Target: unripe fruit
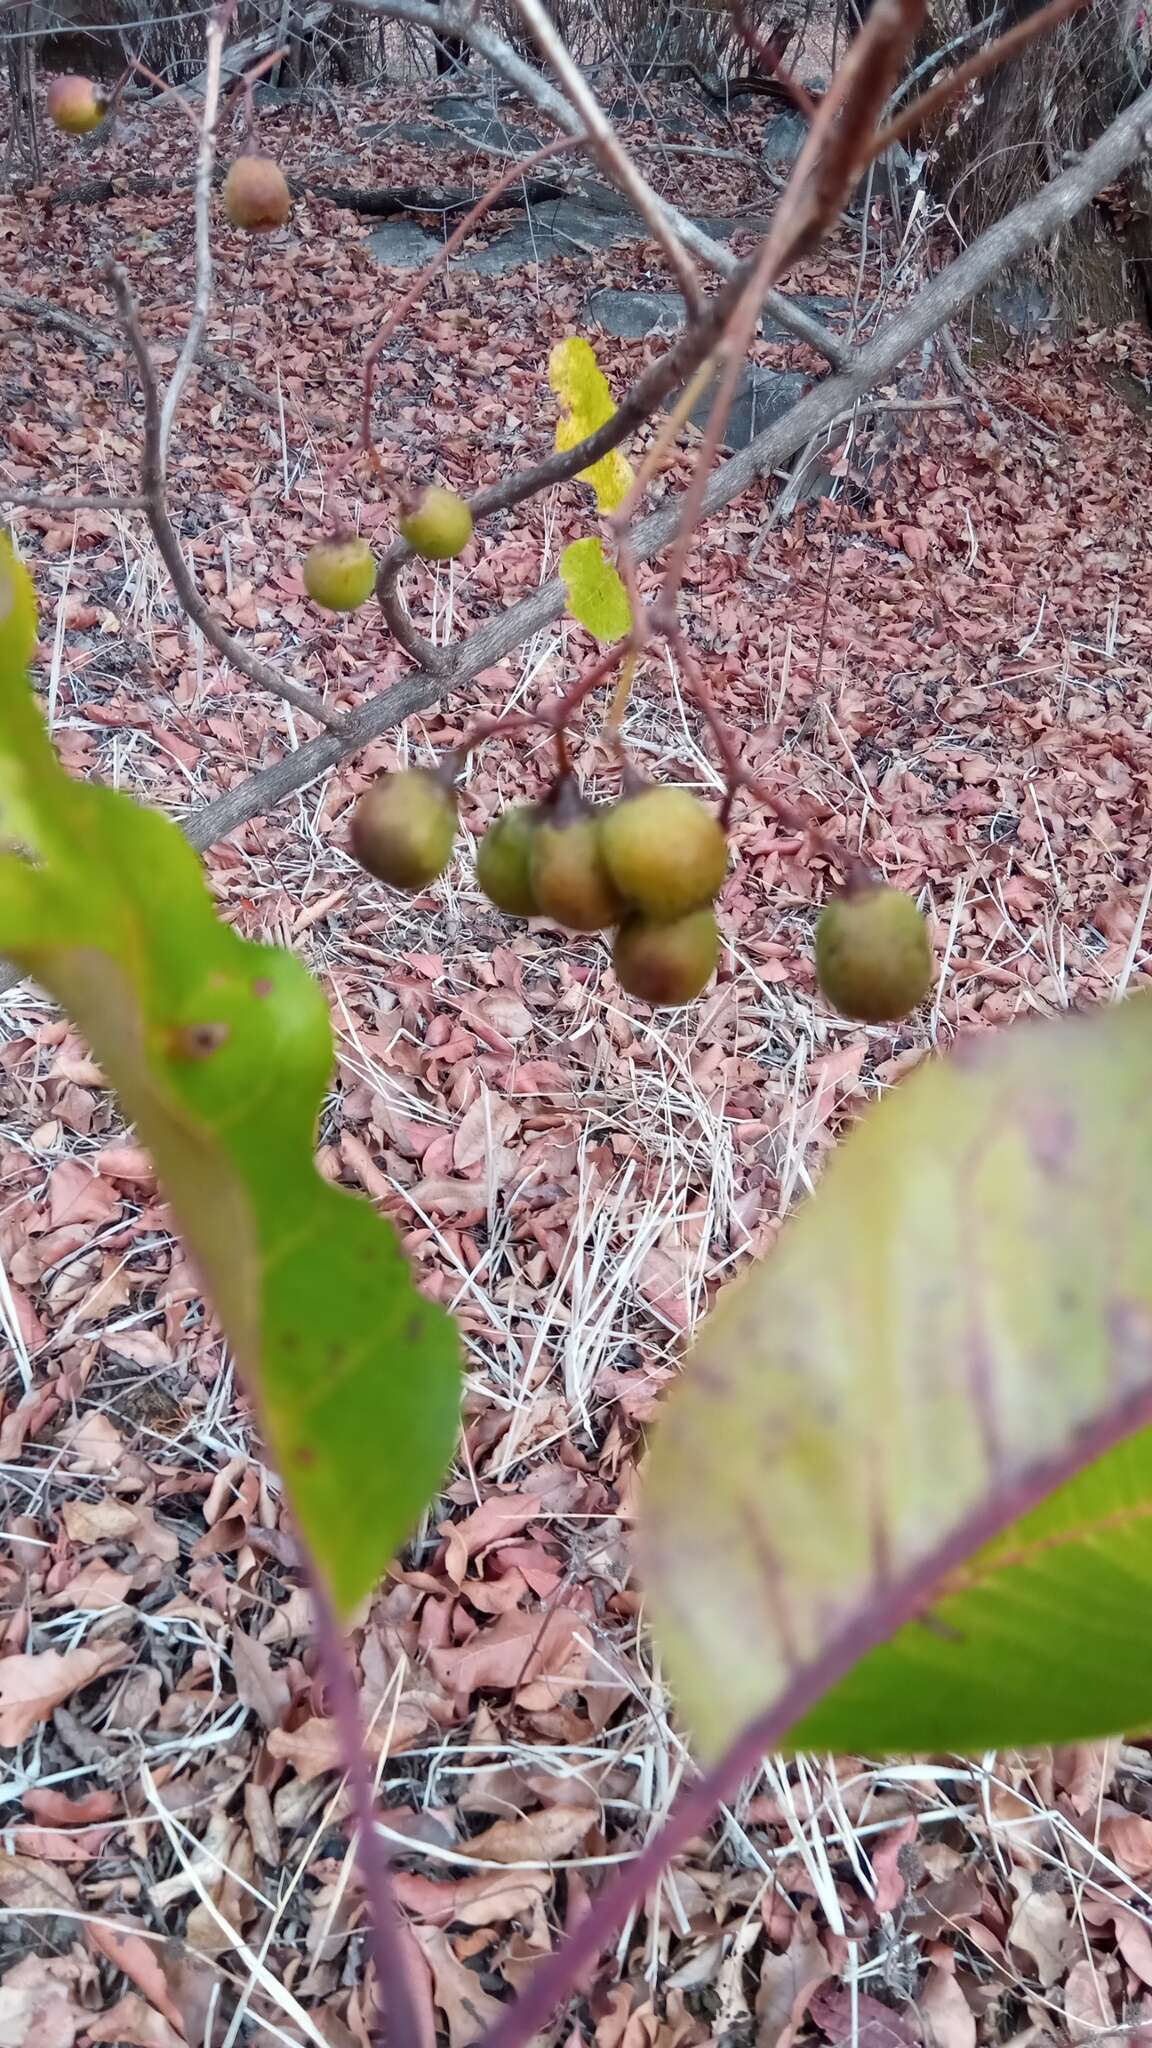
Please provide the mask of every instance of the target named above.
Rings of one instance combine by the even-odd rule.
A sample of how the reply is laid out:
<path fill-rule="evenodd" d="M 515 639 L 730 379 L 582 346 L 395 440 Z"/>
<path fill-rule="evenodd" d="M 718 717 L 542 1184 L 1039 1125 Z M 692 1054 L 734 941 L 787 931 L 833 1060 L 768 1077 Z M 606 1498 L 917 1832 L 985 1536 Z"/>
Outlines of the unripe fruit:
<path fill-rule="evenodd" d="M 719 956 L 719 937 L 715 915 L 710 905 L 692 911 L 674 921 L 658 922 L 639 917 L 629 918 L 617 932 L 613 949 L 613 965 L 619 983 L 628 993 L 655 1006 L 675 1006 L 687 1004 L 700 994 L 715 970 Z"/>
<path fill-rule="evenodd" d="M 600 827 L 603 858 L 617 890 L 629 907 L 653 920 L 672 920 L 711 901 L 722 886 L 727 866 L 727 842 L 722 828 L 713 813 L 688 791 L 671 787 L 649 787 L 627 795 L 606 814 Z"/>
<path fill-rule="evenodd" d="M 828 1002 L 846 1018 L 871 1023 L 900 1020 L 914 1010 L 929 992 L 935 972 L 928 924 L 913 900 L 894 888 L 874 881 L 826 904 L 817 925 L 815 945 L 817 980 Z"/>
<path fill-rule="evenodd" d="M 107 104 L 91 80 L 78 75 L 66 75 L 54 78 L 48 89 L 46 100 L 48 116 L 56 127 L 70 134 L 88 133 L 100 124 L 107 110 Z"/>
<path fill-rule="evenodd" d="M 382 774 L 359 798 L 351 822 L 351 844 L 356 859 L 376 878 L 396 888 L 411 891 L 423 889 L 441 874 L 451 859 L 457 824 L 457 797 L 439 774 L 421 768 Z"/>
<path fill-rule="evenodd" d="M 309 595 L 319 606 L 336 611 L 352 611 L 371 595 L 376 581 L 376 563 L 368 542 L 358 536 L 345 539 L 320 542 L 311 548 L 303 563 L 303 579 Z"/>
<path fill-rule="evenodd" d="M 286 224 L 291 212 L 292 199 L 284 176 L 274 159 L 258 155 L 243 155 L 234 160 L 224 180 L 223 201 L 226 214 L 234 226 L 253 233 L 269 233 Z"/>
<path fill-rule="evenodd" d="M 600 817 L 586 802 L 571 781 L 563 782 L 550 804 L 542 810 L 531 847 L 530 882 L 539 913 L 575 931 L 595 931 L 618 921 L 623 907 L 603 862 L 600 845 Z"/>
<path fill-rule="evenodd" d="M 535 804 L 522 804 L 510 808 L 497 817 L 488 828 L 479 846 L 476 864 L 477 879 L 484 893 L 497 908 L 511 915 L 525 917 L 538 914 L 537 901 L 531 878 L 531 855 L 541 814 Z"/>
<path fill-rule="evenodd" d="M 465 501 L 452 491 L 438 486 L 430 486 L 423 491 L 413 506 L 399 520 L 401 534 L 412 550 L 424 559 L 437 561 L 455 558 L 462 552 L 473 534 L 472 515 Z"/>

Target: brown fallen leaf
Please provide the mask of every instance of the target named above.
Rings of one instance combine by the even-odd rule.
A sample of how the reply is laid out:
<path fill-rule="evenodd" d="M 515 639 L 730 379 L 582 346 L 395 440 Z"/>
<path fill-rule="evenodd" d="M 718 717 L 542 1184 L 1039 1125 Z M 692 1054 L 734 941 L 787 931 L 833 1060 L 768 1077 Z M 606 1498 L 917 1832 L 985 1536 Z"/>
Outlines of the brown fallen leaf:
<path fill-rule="evenodd" d="M 411 1931 L 431 1970 L 434 2000 L 444 2017 L 450 2048 L 472 2048 L 506 2011 L 505 2005 L 486 1991 L 477 1975 L 458 1959 L 447 1933 L 436 1927 L 414 1926 Z"/>
<path fill-rule="evenodd" d="M 254 1712 L 265 1728 L 274 1729 L 283 1721 L 291 1702 L 291 1689 L 284 1670 L 273 1668 L 270 1652 L 264 1644 L 238 1628 L 232 1636 L 231 1652 L 237 1692 L 240 1701 Z"/>
<path fill-rule="evenodd" d="M 51 1973 L 51 1959 L 28 1955 L 7 1972 L 0 1986 L 0 2048 L 73 2048 L 76 2035 L 89 2018 L 82 2005 L 75 2001 L 70 1982 Z"/>
<path fill-rule="evenodd" d="M 274 1728 L 269 1734 L 266 1747 L 270 1755 L 291 1764 L 302 1781 L 342 1769 L 342 1753 L 335 1722 L 319 1717 L 311 1717 L 295 1729 Z M 375 1761 L 409 1747 L 425 1733 L 429 1725 L 427 1713 L 418 1705 L 401 1702 L 394 1719 L 379 1722 L 365 1743 L 366 1753 Z"/>
<path fill-rule="evenodd" d="M 163 2015 L 145 2001 L 138 1992 L 128 1992 L 97 2019 L 87 2019 L 87 2039 L 93 2043 L 108 2043 L 113 2048 L 181 2048 L 186 2037 L 174 2028 Z"/>
<path fill-rule="evenodd" d="M 77 1691 L 128 1661 L 132 1652 L 126 1644 L 109 1642 L 91 1648 L 80 1646 L 62 1653 L 52 1650 L 0 1658 L 0 1746 L 15 1746 Z"/>
<path fill-rule="evenodd" d="M 1046 1989 L 1057 1982 L 1064 1973 L 1064 1944 L 1068 1931 L 1068 1911 L 1066 1902 L 1056 1890 L 1038 1888 L 1028 1870 L 1016 1870 L 1010 1873 L 1010 1881 L 1019 1896 L 1007 1934 L 1007 1943 L 1032 1959 L 1037 1980 Z"/>
<path fill-rule="evenodd" d="M 142 1992 L 149 2005 L 168 2022 L 177 2039 L 183 2041 L 183 2020 L 179 2008 L 169 1994 L 166 1977 L 155 1944 L 131 1926 L 122 1923 L 114 1926 L 103 1920 L 94 1920 L 86 1924 L 85 1932 L 91 1946 L 98 1950 Z"/>
<path fill-rule="evenodd" d="M 769 1949 L 762 1960 L 755 2009 L 758 2021 L 757 2048 L 787 2048 L 803 2023 L 811 1997 L 830 1974 L 831 1963 L 815 1929 L 812 1905 L 806 1902 L 798 1915 L 789 1945 L 781 1954 Z"/>
<path fill-rule="evenodd" d="M 1108 1997 L 1101 1970 L 1090 1960 L 1081 1960 L 1070 1969 L 1064 1987 L 1064 2007 L 1069 2036 L 1073 2043 L 1086 2043 L 1103 2031 L 1114 2027 L 1115 2015 Z"/>
<path fill-rule="evenodd" d="M 553 1882 L 547 1871 L 485 1872 L 455 1881 L 432 1880 L 413 1872 L 396 1870 L 392 1884 L 399 1903 L 424 1923 L 446 1926 L 455 1923 L 471 1927 L 507 1924 L 510 1920 L 530 1917 L 538 1901 L 548 1896 Z"/>
<path fill-rule="evenodd" d="M 125 1440 L 110 1418 L 98 1410 L 91 1410 L 73 1418 L 63 1432 L 61 1441 L 67 1448 L 66 1468 L 75 1471 L 108 1473 L 117 1469 L 125 1457 Z"/>
<path fill-rule="evenodd" d="M 917 2007 L 924 2030 L 925 2048 L 976 2048 L 977 2031 L 975 2015 L 965 1997 L 954 1970 L 939 1963 L 932 1963 L 917 1996 Z"/>
<path fill-rule="evenodd" d="M 499 1820 L 468 1843 L 469 1854 L 498 1863 L 538 1862 L 545 1865 L 572 1854 L 599 1822 L 598 1808 L 556 1806 L 513 1820 Z"/>
<path fill-rule="evenodd" d="M 808 2004 L 808 2014 L 835 2048 L 850 2041 L 854 2048 L 914 2048 L 921 2039 L 921 2030 L 914 2013 L 910 2010 L 898 2011 L 886 2005 L 869 1992 L 843 1984 L 825 1984 L 815 1991 Z"/>
<path fill-rule="evenodd" d="M 461 1522 L 441 1524 L 441 1532 L 446 1538 L 445 1570 L 456 1586 L 462 1585 L 470 1561 L 492 1545 L 521 1532 L 541 1515 L 541 1502 L 533 1496 L 518 1494 L 493 1494 Z"/>
<path fill-rule="evenodd" d="M 575 1681 L 567 1672 L 576 1634 L 587 1632 L 587 1617 L 577 1609 L 558 1607 L 545 1616 L 514 1611 L 504 1615 L 490 1628 L 483 1629 L 462 1645 L 429 1650 L 428 1663 L 438 1682 L 453 1691 L 461 1706 L 466 1706 L 473 1692 L 480 1689 L 513 1690 L 544 1675 L 557 1677 L 559 1691 L 568 1690 Z M 552 1704 L 547 1696 L 540 1705 Z"/>
<path fill-rule="evenodd" d="M 1126 1811 L 1106 1815 L 1100 1824 L 1099 1835 L 1101 1847 L 1127 1875 L 1142 1879 L 1152 1873 L 1152 1820 Z"/>

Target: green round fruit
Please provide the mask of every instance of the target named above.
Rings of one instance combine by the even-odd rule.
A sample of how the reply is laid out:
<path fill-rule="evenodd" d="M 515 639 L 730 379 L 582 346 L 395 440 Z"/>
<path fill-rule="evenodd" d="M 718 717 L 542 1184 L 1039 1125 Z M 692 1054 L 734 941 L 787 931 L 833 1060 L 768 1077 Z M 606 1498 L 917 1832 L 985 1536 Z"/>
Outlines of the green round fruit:
<path fill-rule="evenodd" d="M 825 905 L 817 925 L 815 945 L 817 980 L 829 1004 L 847 1018 L 868 1023 L 894 1022 L 908 1015 L 925 999 L 933 983 L 934 967 L 931 939 L 926 920 L 911 897 L 886 885 L 877 883 L 853 890 Z"/>
<path fill-rule="evenodd" d="M 400 518 L 400 532 L 413 551 L 426 560 L 440 561 L 454 558 L 460 554 L 473 534 L 472 515 L 466 502 L 452 491 L 436 485 L 424 489 L 415 505 Z"/>
<path fill-rule="evenodd" d="M 355 609 L 371 595 L 376 581 L 376 562 L 368 542 L 361 538 L 351 538 L 319 542 L 311 548 L 303 563 L 303 579 L 308 593 L 316 604 L 333 611 L 349 611 Z"/>
<path fill-rule="evenodd" d="M 456 793 L 436 773 L 420 768 L 383 774 L 361 796 L 354 810 L 351 826 L 351 844 L 355 857 L 371 875 L 397 889 L 418 891 L 433 882 L 447 867 L 454 845 L 457 820 Z"/>
<path fill-rule="evenodd" d="M 655 1006 L 679 1006 L 692 1002 L 702 991 L 715 971 L 719 957 L 719 935 L 715 915 L 710 905 L 692 911 L 673 921 L 658 922 L 639 917 L 629 918 L 617 932 L 613 949 L 613 964 L 618 981 L 628 993 Z"/>
<path fill-rule="evenodd" d="M 646 788 L 626 796 L 605 814 L 601 827 L 603 858 L 617 890 L 628 907 L 653 920 L 673 920 L 710 902 L 722 887 L 727 867 L 728 850 L 725 834 L 715 815 L 687 790 L 663 786 Z"/>
<path fill-rule="evenodd" d="M 539 914 L 531 876 L 531 857 L 540 815 L 538 805 L 522 804 L 506 810 L 490 824 L 479 846 L 476 865 L 477 878 L 484 893 L 497 908 L 509 915 L 524 917 Z"/>
<path fill-rule="evenodd" d="M 540 914 L 572 930 L 593 932 L 619 921 L 623 906 L 602 859 L 600 836 L 600 814 L 582 798 L 572 782 L 564 782 L 549 805 L 542 807 L 532 844 L 529 868 L 531 888 Z"/>
<path fill-rule="evenodd" d="M 46 101 L 48 115 L 55 126 L 66 133 L 79 135 L 91 132 L 104 118 L 107 111 L 107 102 L 92 81 L 82 76 L 69 74 L 54 78 L 48 89 Z"/>
<path fill-rule="evenodd" d="M 284 225 L 290 217 L 292 203 L 290 191 L 279 165 L 271 158 L 259 155 L 243 155 L 233 161 L 224 180 L 223 201 L 225 212 L 233 225 L 250 233 L 269 233 Z"/>

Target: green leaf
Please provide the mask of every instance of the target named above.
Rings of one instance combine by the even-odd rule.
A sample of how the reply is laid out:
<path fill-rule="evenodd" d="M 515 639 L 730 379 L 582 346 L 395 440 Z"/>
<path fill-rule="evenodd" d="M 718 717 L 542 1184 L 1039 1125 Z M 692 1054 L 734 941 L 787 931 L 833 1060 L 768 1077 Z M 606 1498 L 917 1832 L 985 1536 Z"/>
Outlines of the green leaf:
<path fill-rule="evenodd" d="M 926 1065 L 861 1120 L 767 1260 L 725 1293 L 704 1327 L 654 1435 L 641 1518 L 641 1551 L 654 1629 L 686 1718 L 705 1753 L 721 1753 L 740 1729 L 789 1697 L 795 1742 L 889 1749 L 947 1748 L 1089 1735 L 1152 1719 L 1152 1660 L 1140 1628 L 1149 1576 L 1150 1454 L 1146 1437 L 1112 1448 L 1152 1416 L 1152 992 L 1091 1016 L 1017 1027 Z M 902 1626 L 897 1642 L 857 1661 Z"/>
<path fill-rule="evenodd" d="M 32 586 L 7 544 L 0 540 L 0 846 L 19 849 L 0 854 L 0 949 L 57 996 L 84 1032 L 147 1147 L 260 1412 L 263 1430 L 306 1538 L 345 1613 L 371 1588 L 437 1488 L 454 1447 L 459 1401 L 458 1346 L 450 1317 L 417 1292 L 390 1225 L 361 1199 L 326 1183 L 313 1165 L 318 1113 L 334 1060 L 324 996 L 299 961 L 285 951 L 244 941 L 217 918 L 198 858 L 174 825 L 116 793 L 72 781 L 55 758 L 26 679 Z"/>
<path fill-rule="evenodd" d="M 617 410 L 611 392 L 588 341 L 581 337 L 571 337 L 553 347 L 549 360 L 549 380 L 565 409 L 556 427 L 556 451 L 566 451 L 610 421 Z M 600 512 L 611 511 L 622 503 L 632 485 L 634 472 L 618 448 L 577 474 L 594 488 Z"/>
<path fill-rule="evenodd" d="M 871 1653 L 792 1731 L 795 1745 L 822 1750 L 862 1749 L 872 1753 L 1021 1747 L 1144 1728 L 1152 1724 L 1149 1642 L 1142 1621 L 1152 1602 L 1152 1432 L 1143 1429 L 1083 1471 L 949 1575 L 927 1614 Z"/>
<path fill-rule="evenodd" d="M 560 558 L 560 573 L 566 589 L 569 611 L 599 640 L 610 643 L 622 639 L 631 631 L 632 617 L 626 589 L 614 565 L 606 559 L 601 541 L 595 536 L 571 542 Z"/>

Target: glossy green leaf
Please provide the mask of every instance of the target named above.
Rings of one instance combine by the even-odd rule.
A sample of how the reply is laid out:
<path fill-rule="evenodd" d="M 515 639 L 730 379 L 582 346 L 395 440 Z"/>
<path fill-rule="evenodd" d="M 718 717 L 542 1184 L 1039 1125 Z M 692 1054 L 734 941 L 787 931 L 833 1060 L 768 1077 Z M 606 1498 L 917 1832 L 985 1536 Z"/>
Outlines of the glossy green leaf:
<path fill-rule="evenodd" d="M 606 559 L 600 538 L 593 536 L 577 540 L 564 549 L 559 562 L 560 573 L 565 586 L 569 611 L 600 641 L 610 643 L 622 639 L 631 631 L 632 617 L 626 589 L 616 567 Z"/>
<path fill-rule="evenodd" d="M 1121 1006 L 983 1037 L 917 1072 L 861 1121 L 768 1258 L 724 1294 L 703 1328 L 654 1434 L 641 1519 L 641 1555 L 654 1628 L 685 1717 L 703 1751 L 715 1754 L 786 1695 L 797 1704 L 791 1740 L 848 1747 L 932 1748 L 1090 1734 L 1152 1719 L 1152 1642 L 1142 1628 L 1149 1571 L 1147 1439 L 1112 1447 L 1152 1417 L 1152 993 Z"/>
<path fill-rule="evenodd" d="M 162 1183 L 260 1412 L 264 1433 L 310 1547 L 345 1612 L 371 1588 L 437 1488 L 452 1452 L 458 1420 L 459 1370 L 456 1334 L 447 1313 L 418 1293 L 389 1224 L 360 1199 L 323 1181 L 313 1163 L 318 1113 L 334 1060 L 324 997 L 301 963 L 285 951 L 244 941 L 217 918 L 197 856 L 174 825 L 117 793 L 72 781 L 56 760 L 24 673 L 36 617 L 29 579 L 0 540 L 0 849 L 0 943 L 0 949 L 56 996 L 82 1028 L 154 1160 Z"/>
<path fill-rule="evenodd" d="M 1145 1617 L 1152 1612 L 1152 1431 L 1142 1430 L 1096 1461 L 954 1571 L 936 1590 L 926 1614 L 870 1654 L 792 1731 L 796 1746 L 881 1753 L 1019 1747 L 1124 1731 L 1133 1734 L 1152 1725 L 1152 1644 Z"/>

